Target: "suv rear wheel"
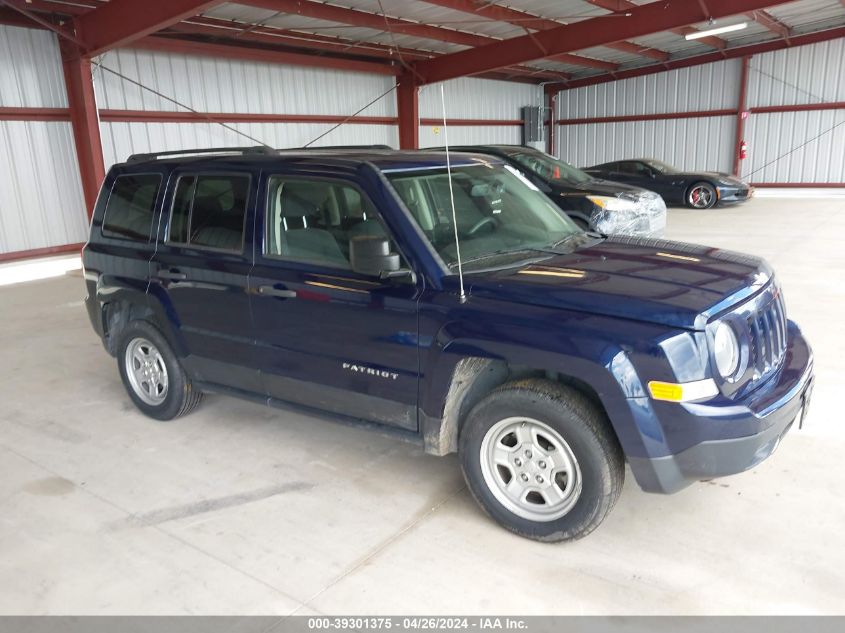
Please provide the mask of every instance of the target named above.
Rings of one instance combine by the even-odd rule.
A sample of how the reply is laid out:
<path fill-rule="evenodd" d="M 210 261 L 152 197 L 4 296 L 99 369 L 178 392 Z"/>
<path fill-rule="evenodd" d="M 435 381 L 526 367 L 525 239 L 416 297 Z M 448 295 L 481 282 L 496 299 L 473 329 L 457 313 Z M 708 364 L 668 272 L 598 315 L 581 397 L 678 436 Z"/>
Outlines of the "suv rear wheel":
<path fill-rule="evenodd" d="M 188 413 L 200 402 L 202 394 L 194 388 L 167 342 L 157 329 L 146 321 L 133 321 L 120 333 L 117 358 L 120 374 L 125 387 L 135 405 L 145 414 L 158 420 L 169 420 Z"/>
<path fill-rule="evenodd" d="M 506 384 L 494 390 L 471 411 L 461 431 L 459 448 L 464 476 L 472 494 L 486 512 L 504 527 L 520 535 L 537 540 L 550 542 L 572 540 L 586 536 L 602 522 L 614 505 L 621 491 L 624 479 L 624 459 L 622 451 L 605 415 L 585 396 L 574 389 L 547 380 L 529 379 Z"/>

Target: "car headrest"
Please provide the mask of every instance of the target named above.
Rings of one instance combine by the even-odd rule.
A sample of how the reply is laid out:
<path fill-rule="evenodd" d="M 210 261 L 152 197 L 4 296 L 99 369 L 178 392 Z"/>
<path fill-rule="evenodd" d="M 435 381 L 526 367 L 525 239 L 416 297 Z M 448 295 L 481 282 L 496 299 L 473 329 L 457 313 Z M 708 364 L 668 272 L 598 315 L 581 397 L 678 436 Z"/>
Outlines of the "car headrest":
<path fill-rule="evenodd" d="M 328 196 L 328 189 L 320 188 L 310 184 L 286 183 L 283 187 L 279 199 L 281 217 L 312 217 L 320 214 Z"/>

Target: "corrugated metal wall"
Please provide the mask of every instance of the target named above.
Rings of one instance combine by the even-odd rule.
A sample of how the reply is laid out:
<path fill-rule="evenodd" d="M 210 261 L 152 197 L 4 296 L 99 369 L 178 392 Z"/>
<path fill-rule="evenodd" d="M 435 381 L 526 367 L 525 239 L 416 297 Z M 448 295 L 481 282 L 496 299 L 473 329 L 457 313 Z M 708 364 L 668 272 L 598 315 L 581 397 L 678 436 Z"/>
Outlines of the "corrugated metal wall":
<path fill-rule="evenodd" d="M 541 105 L 543 96 L 542 88 L 533 85 L 475 78 L 461 78 L 443 83 L 447 119 L 466 119 L 500 121 L 516 120 L 521 118 L 520 107 L 528 105 Z M 449 144 L 521 144 L 521 127 L 514 125 L 449 126 Z M 443 113 L 441 102 L 440 83 L 422 87 L 419 98 L 420 119 L 442 119 Z M 420 125 L 420 147 L 444 145 L 442 125 Z M 439 127 L 439 133 L 434 132 Z"/>
<path fill-rule="evenodd" d="M 732 167 L 734 124 L 732 117 L 699 117 L 687 119 L 583 124 L 558 126 L 557 155 L 578 166 L 588 166 L 622 158 L 651 157 L 667 161 L 683 169 L 703 169 L 730 171 Z M 739 59 L 726 61 L 563 91 L 558 96 L 558 120 L 725 109 L 735 107 L 738 100 L 740 65 Z"/>
<path fill-rule="evenodd" d="M 561 92 L 558 98 L 558 119 L 568 119 L 708 110 L 736 107 L 739 94 L 740 60 L 733 59 L 724 61 L 573 89 Z"/>
<path fill-rule="evenodd" d="M 106 54 L 101 60 L 102 65 L 174 99 L 199 112 L 273 114 L 349 115 L 390 88 L 395 80 L 391 77 L 313 68 L 307 68 L 136 50 L 118 50 Z M 101 129 L 106 164 L 124 160 L 130 153 L 198 147 L 253 144 L 253 141 L 219 125 L 210 123 L 102 122 Z M 158 111 L 176 111 L 184 109 L 111 73 L 97 69 L 95 75 L 99 108 L 106 109 Z M 275 147 L 300 147 L 333 127 L 330 123 L 242 123 L 228 125 L 268 145 Z M 398 145 L 398 133 L 395 125 L 345 124 L 318 141 L 315 145 L 384 143 L 394 146 Z M 364 116 L 396 116 L 395 98 L 392 92 L 360 114 Z"/>
<path fill-rule="evenodd" d="M 86 239 L 87 221 L 70 122 L 25 121 L 0 121 L 0 208 L 0 253 L 14 252 L 82 242 Z M 63 108 L 67 105 L 58 47 L 54 35 L 46 31 L 0 26 L 0 107 Z"/>
<path fill-rule="evenodd" d="M 701 117 L 699 118 L 593 124 L 565 125 L 558 128 L 558 155 L 564 160 L 581 168 L 623 158 L 657 158 L 683 169 L 704 169 L 731 172 L 734 137 L 734 117 Z"/>
<path fill-rule="evenodd" d="M 777 51 L 754 56 L 750 62 L 747 99 L 749 107 L 804 104 L 811 103 L 845 101 L 845 39 L 837 39 L 816 44 Z"/>
<path fill-rule="evenodd" d="M 749 145 L 748 158 L 742 162 L 741 176 L 756 183 L 845 183 L 845 110 L 828 110 L 826 111 L 793 112 L 752 115 L 746 122 L 745 139 Z"/>
<path fill-rule="evenodd" d="M 561 158 L 583 167 L 617 159 L 645 156 L 659 158 L 685 169 L 732 171 L 736 121 L 734 116 L 567 125 L 559 126 L 555 151 Z M 845 110 L 837 110 L 750 114 L 746 122 L 744 137 L 748 145 L 748 158 L 741 163 L 741 177 L 757 183 L 845 183 Z M 564 91 L 558 95 L 558 120 L 730 109 L 737 108 L 741 62 L 737 59 Z M 749 63 L 747 108 L 845 101 L 845 38 L 757 55 Z"/>
<path fill-rule="evenodd" d="M 786 183 L 791 182 L 845 183 L 845 110 L 834 110 L 753 114 L 746 123 L 745 138 L 749 146 L 748 157 L 742 164 L 742 175 L 756 182 Z M 748 107 L 792 105 L 845 101 L 845 38 L 764 54 L 753 57 L 749 67 Z"/>
<path fill-rule="evenodd" d="M 193 123 L 127 122 L 102 122 L 101 127 L 104 159 L 107 166 L 125 160 L 130 154 L 191 148 L 255 145 L 254 141 L 218 124 L 201 122 Z M 329 123 L 228 123 L 226 124 L 271 147 L 302 147 L 334 126 Z M 344 124 L 315 143 L 313 146 L 353 144 L 387 144 L 393 147 L 398 147 L 398 133 L 395 125 Z"/>

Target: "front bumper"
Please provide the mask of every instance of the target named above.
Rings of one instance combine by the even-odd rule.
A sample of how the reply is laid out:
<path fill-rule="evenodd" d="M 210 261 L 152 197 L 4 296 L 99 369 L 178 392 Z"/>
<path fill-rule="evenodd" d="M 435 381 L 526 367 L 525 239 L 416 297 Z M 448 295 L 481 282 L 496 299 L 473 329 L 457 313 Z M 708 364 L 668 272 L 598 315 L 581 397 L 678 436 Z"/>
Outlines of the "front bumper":
<path fill-rule="evenodd" d="M 754 189 L 749 186 L 736 187 L 732 186 L 718 186 L 719 203 L 733 203 L 742 202 L 754 196 Z"/>
<path fill-rule="evenodd" d="M 703 440 L 675 454 L 650 458 L 628 457 L 629 464 L 641 488 L 647 492 L 673 493 L 697 481 L 735 474 L 751 469 L 771 455 L 792 426 L 801 422 L 809 404 L 813 383 L 813 363 L 811 349 L 796 326 L 790 322 L 790 339 L 783 365 L 769 381 L 741 401 L 730 404 L 730 424 L 740 428 L 754 428 L 758 431 L 745 436 Z M 679 419 L 695 412 L 699 420 L 687 419 L 686 423 L 705 425 L 717 424 L 725 408 L 722 404 L 711 406 L 706 403 L 689 406 L 683 414 L 679 408 Z M 677 408 L 684 405 L 668 404 Z"/>

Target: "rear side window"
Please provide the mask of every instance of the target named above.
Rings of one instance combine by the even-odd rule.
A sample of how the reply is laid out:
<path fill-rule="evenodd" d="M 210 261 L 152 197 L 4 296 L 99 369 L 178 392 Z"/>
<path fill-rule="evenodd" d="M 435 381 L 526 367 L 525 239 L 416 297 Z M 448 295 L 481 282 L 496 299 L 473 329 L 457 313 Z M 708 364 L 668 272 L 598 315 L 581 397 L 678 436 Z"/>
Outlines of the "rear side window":
<path fill-rule="evenodd" d="M 221 175 L 215 174 L 183 176 L 178 180 L 174 196 L 169 232 L 169 242 L 240 252 L 243 244 L 244 224 L 250 179 L 247 175 Z"/>
<path fill-rule="evenodd" d="M 153 220 L 155 213 L 155 206 L 162 180 L 161 174 L 142 174 L 118 176 L 114 183 L 105 210 L 102 231 L 103 236 L 142 241 L 150 241 L 153 231 Z"/>

